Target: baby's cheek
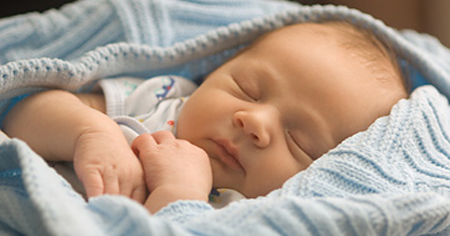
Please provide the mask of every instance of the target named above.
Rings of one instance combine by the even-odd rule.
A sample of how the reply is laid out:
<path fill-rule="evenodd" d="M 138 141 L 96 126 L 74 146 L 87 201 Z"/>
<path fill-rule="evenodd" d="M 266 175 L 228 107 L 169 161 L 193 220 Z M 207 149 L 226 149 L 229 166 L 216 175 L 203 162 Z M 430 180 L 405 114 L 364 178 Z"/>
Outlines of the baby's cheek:
<path fill-rule="evenodd" d="M 249 184 L 254 187 L 249 189 L 249 194 L 253 197 L 264 196 L 274 190 L 281 188 L 285 182 L 303 170 L 297 163 L 284 163 L 287 165 L 283 165 L 283 163 L 279 163 L 275 164 L 273 163 L 264 167 L 260 167 L 258 173 L 253 176 L 249 176 L 248 179 Z"/>

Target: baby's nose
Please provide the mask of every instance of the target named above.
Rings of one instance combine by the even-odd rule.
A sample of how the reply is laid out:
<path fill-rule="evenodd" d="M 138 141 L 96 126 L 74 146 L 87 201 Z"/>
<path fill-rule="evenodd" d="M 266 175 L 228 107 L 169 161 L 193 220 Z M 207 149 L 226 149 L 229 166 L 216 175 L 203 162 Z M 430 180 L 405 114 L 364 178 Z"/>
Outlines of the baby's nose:
<path fill-rule="evenodd" d="M 243 133 L 249 137 L 253 144 L 260 148 L 263 148 L 269 145 L 271 140 L 269 129 L 270 129 L 270 122 L 267 117 L 264 117 L 264 115 L 259 113 L 242 111 L 239 111 L 234 114 L 233 119 L 233 124 L 238 128 L 242 129 Z"/>

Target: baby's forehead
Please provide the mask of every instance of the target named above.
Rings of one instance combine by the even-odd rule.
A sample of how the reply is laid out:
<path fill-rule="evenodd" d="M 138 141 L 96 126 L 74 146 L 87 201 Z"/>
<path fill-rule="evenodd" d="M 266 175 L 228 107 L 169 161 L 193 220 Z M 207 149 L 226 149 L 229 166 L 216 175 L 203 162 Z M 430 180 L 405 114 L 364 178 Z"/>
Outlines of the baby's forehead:
<path fill-rule="evenodd" d="M 267 33 L 261 36 L 253 42 L 247 47 L 240 51 L 236 56 L 243 54 L 257 52 L 255 53 L 272 51 L 274 56 L 283 48 L 293 52 L 288 54 L 293 54 L 296 50 L 290 50 L 306 44 L 312 46 L 303 50 L 306 50 L 312 49 L 312 47 L 327 47 L 340 48 L 340 44 L 338 40 L 336 40 L 339 36 L 338 32 L 330 26 L 317 23 L 303 23 L 286 26 Z"/>
<path fill-rule="evenodd" d="M 279 40 L 288 38 L 293 37 L 311 37 L 324 38 L 336 36 L 338 35 L 338 30 L 337 32 L 335 27 L 331 24 L 315 23 L 298 23 L 300 24 L 289 25 L 275 30 L 267 33 L 259 38 L 255 43 L 269 39 L 272 40 Z"/>

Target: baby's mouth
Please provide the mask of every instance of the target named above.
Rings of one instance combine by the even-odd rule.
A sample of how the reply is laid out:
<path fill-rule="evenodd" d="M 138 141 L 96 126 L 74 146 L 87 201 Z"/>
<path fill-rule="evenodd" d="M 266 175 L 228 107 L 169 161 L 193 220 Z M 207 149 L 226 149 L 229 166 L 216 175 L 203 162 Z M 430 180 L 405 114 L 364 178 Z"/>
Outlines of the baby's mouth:
<path fill-rule="evenodd" d="M 228 166 L 234 169 L 242 170 L 244 169 L 240 162 L 239 161 L 239 156 L 238 149 L 233 145 L 229 142 L 225 140 L 211 140 L 216 144 L 217 154 L 222 162 Z"/>

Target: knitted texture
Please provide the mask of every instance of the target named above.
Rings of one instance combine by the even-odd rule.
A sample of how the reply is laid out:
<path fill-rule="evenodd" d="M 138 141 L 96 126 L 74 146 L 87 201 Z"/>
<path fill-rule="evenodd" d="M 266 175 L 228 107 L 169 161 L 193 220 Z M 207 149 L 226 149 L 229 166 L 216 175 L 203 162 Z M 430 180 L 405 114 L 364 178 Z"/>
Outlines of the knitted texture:
<path fill-rule="evenodd" d="M 412 94 L 410 99 L 401 101 L 393 107 L 389 116 L 380 118 L 365 132 L 359 133 L 349 138 L 315 162 L 305 171 L 299 174 L 288 182 L 283 189 L 283 194 L 291 194 L 305 197 L 324 196 L 347 197 L 354 194 L 369 194 L 389 192 L 403 193 L 408 192 L 436 192 L 450 197 L 450 120 L 448 103 L 446 98 L 439 94 L 433 86 L 425 86 L 417 89 Z"/>
<path fill-rule="evenodd" d="M 448 235 L 450 231 L 450 161 L 449 107 L 447 99 L 450 94 L 450 52 L 433 38 L 410 31 L 398 32 L 367 15 L 343 7 L 323 6 L 308 7 L 281 1 L 243 0 L 98 0 L 94 1 L 84 0 L 41 14 L 29 14 L 0 20 L 0 77 L 0 111 L 5 111 L 14 96 L 40 91 L 47 88 L 59 88 L 74 91 L 88 91 L 94 81 L 101 78 L 125 75 L 148 78 L 163 74 L 179 75 L 200 83 L 203 77 L 262 34 L 289 24 L 330 20 L 344 20 L 371 30 L 381 39 L 391 44 L 405 70 L 409 70 L 414 89 L 422 79 L 433 85 L 417 88 L 408 100 L 403 100 L 394 106 L 389 116 L 380 118 L 366 131 L 354 135 L 316 161 L 307 169 L 287 181 L 282 188 L 272 192 L 268 196 L 236 202 L 221 210 L 215 210 L 204 202 L 178 200 L 152 216 L 140 205 L 127 198 L 118 196 L 100 196 L 87 202 L 62 178 L 23 142 L 14 139 L 0 143 L 0 233 L 7 235 L 343 235 L 416 235 L 427 234 Z"/>

